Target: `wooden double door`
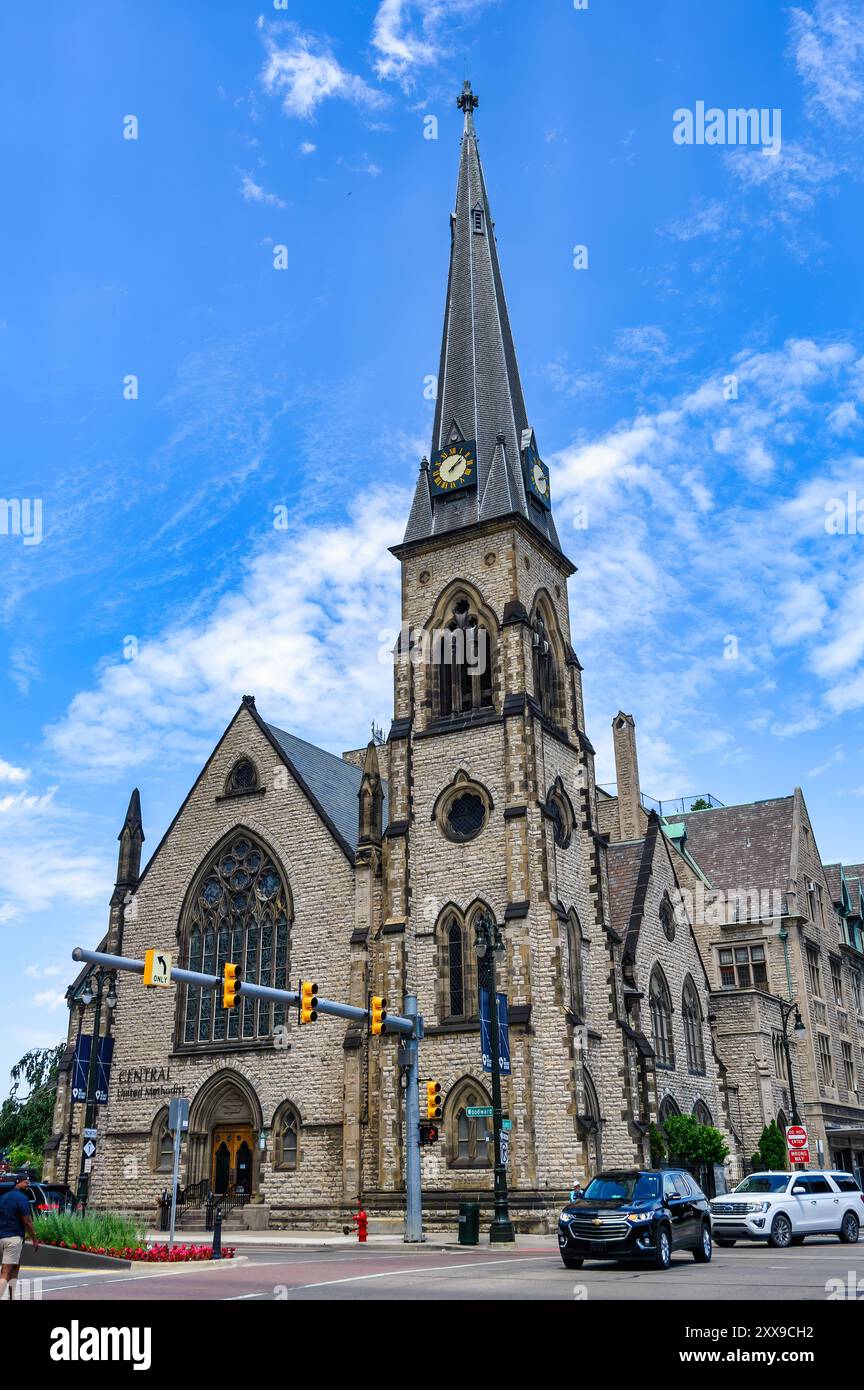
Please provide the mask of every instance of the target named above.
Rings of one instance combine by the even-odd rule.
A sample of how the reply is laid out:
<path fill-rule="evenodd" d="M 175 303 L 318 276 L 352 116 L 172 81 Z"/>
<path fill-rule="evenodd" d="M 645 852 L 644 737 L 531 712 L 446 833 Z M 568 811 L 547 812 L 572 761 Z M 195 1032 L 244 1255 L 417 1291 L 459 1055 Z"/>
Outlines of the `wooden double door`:
<path fill-rule="evenodd" d="M 250 1126 L 221 1126 L 214 1129 L 213 1136 L 211 1172 L 211 1190 L 217 1195 L 226 1193 L 230 1188 L 243 1189 L 247 1194 L 252 1192 L 253 1164 L 253 1132 Z"/>

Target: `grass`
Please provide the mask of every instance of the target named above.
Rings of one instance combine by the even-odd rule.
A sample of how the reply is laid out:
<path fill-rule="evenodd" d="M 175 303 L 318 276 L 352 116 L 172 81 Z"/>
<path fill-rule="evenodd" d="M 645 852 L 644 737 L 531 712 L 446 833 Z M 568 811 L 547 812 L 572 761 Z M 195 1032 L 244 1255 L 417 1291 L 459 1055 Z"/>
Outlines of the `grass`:
<path fill-rule="evenodd" d="M 64 1243 L 68 1246 L 87 1246 L 96 1248 L 117 1249 L 144 1245 L 146 1231 L 146 1224 L 111 1212 L 96 1212 L 79 1215 L 68 1213 L 55 1212 L 35 1215 L 34 1226 L 38 1240 L 57 1245 Z"/>

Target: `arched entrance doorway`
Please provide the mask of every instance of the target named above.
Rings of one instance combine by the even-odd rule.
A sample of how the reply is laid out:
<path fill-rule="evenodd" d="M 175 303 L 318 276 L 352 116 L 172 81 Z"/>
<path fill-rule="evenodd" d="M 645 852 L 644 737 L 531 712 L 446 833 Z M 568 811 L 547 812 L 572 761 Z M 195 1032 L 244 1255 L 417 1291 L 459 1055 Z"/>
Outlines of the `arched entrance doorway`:
<path fill-rule="evenodd" d="M 202 1087 L 190 1108 L 188 1184 L 202 1183 L 210 1191 L 219 1195 L 230 1193 L 256 1193 L 259 1186 L 259 1156 L 258 1143 L 263 1121 L 259 1102 L 253 1087 L 241 1074 L 228 1070 L 213 1075 Z"/>

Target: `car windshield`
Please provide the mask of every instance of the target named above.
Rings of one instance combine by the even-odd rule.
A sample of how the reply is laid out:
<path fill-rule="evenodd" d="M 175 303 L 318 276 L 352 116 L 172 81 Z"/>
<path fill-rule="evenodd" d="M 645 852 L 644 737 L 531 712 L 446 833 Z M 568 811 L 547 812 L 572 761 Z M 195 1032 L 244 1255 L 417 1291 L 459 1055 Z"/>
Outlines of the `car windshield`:
<path fill-rule="evenodd" d="M 747 1178 L 734 1189 L 736 1193 L 756 1194 L 777 1193 L 784 1191 L 789 1180 L 789 1174 L 771 1174 L 753 1175 Z"/>
<path fill-rule="evenodd" d="M 658 1198 L 660 1194 L 659 1180 L 658 1176 L 633 1173 L 610 1173 L 600 1175 L 591 1181 L 583 1194 L 585 1200 L 613 1200 L 626 1201 Z"/>

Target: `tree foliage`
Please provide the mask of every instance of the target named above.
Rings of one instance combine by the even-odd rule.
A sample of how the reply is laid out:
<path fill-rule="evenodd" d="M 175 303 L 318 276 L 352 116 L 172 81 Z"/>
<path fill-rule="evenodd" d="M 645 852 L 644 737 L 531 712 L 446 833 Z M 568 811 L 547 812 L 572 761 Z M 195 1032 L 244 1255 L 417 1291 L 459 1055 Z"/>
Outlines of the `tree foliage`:
<path fill-rule="evenodd" d="M 728 1154 L 728 1148 L 720 1132 L 712 1126 L 701 1124 L 693 1115 L 675 1115 L 666 1120 L 664 1128 L 668 1145 L 670 1160 L 683 1166 L 704 1164 L 708 1165 L 722 1163 Z"/>
<path fill-rule="evenodd" d="M 61 1043 L 52 1048 L 34 1049 L 24 1054 L 11 1070 L 12 1085 L 8 1096 L 0 1108 L 0 1147 L 8 1150 L 8 1159 L 15 1166 L 29 1165 L 33 1160 L 25 1155 L 40 1156 L 51 1131 L 59 1063 L 65 1045 Z"/>
<path fill-rule="evenodd" d="M 786 1140 L 774 1119 L 764 1127 L 760 1139 L 758 1152 L 754 1156 L 754 1165 L 770 1171 L 784 1171 L 787 1166 Z"/>

